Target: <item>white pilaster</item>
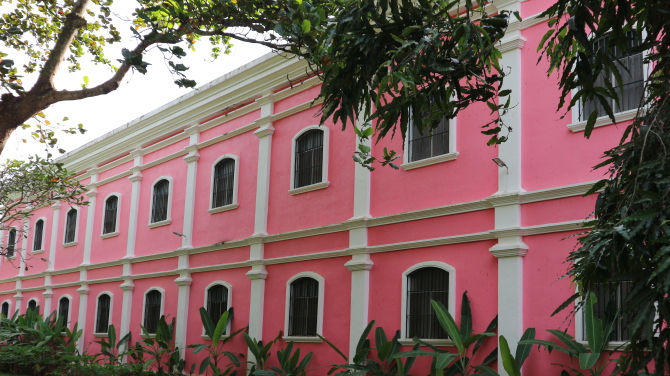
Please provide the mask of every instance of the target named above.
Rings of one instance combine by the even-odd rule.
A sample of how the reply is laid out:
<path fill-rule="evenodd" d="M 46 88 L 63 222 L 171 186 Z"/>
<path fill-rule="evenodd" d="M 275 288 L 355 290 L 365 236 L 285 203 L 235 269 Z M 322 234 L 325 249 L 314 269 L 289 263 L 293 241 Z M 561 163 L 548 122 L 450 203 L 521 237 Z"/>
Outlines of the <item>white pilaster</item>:
<path fill-rule="evenodd" d="M 182 248 L 188 248 L 192 247 L 193 239 L 193 233 L 194 217 L 196 190 L 197 173 L 199 156 L 197 146 L 199 139 L 198 125 L 185 129 L 185 133 L 189 135 L 189 146 L 185 147 L 188 154 L 184 158 L 188 165 L 187 170 L 187 174 L 185 198 L 184 217 L 182 235 Z"/>
<path fill-rule="evenodd" d="M 87 283 L 83 283 L 76 291 L 78 292 L 80 296 L 79 300 L 78 321 L 78 327 L 82 332 L 81 336 L 77 342 L 77 350 L 81 353 L 83 353 L 84 347 L 84 338 L 86 333 L 87 327 L 86 323 L 88 302 L 88 298 L 90 290 Z"/>
<path fill-rule="evenodd" d="M 53 213 L 52 228 L 51 233 L 49 259 L 49 264 L 47 270 L 51 271 L 55 269 L 56 255 L 56 249 L 58 229 L 58 225 L 61 205 L 60 202 L 58 202 L 52 205 Z"/>
<path fill-rule="evenodd" d="M 90 178 L 89 190 L 86 194 L 88 198 L 89 203 L 87 207 L 87 217 L 84 244 L 84 252 L 82 265 L 90 265 L 90 259 L 92 246 L 93 230 L 96 206 L 96 200 L 98 192 L 97 189 L 98 173 L 96 168 L 89 170 Z"/>
<path fill-rule="evenodd" d="M 275 129 L 272 125 L 271 117 L 273 110 L 272 93 L 262 97 L 257 100 L 261 107 L 261 116 L 257 121 L 260 126 L 255 133 L 259 140 L 259 146 L 257 178 L 256 206 L 255 211 L 254 234 L 261 236 L 267 234 L 267 224 L 271 157 L 272 135 Z"/>
<path fill-rule="evenodd" d="M 134 257 L 135 246 L 136 242 L 139 205 L 140 186 L 141 188 L 142 174 L 140 168 L 142 161 L 142 149 L 132 151 L 130 154 L 134 159 L 134 165 L 130 170 L 132 174 L 128 179 L 132 182 L 131 193 L 130 214 L 128 220 L 128 231 L 127 248 L 125 257 L 128 258 Z"/>
<path fill-rule="evenodd" d="M 13 297 L 15 301 L 15 311 L 16 311 L 20 312 L 21 308 L 22 298 L 23 300 L 23 295 L 21 291 L 20 292 L 21 281 L 17 279 L 16 286 L 16 287 L 18 291 Z"/>
<path fill-rule="evenodd" d="M 132 279 L 131 270 L 131 264 L 127 262 L 123 264 L 123 270 L 124 282 L 120 286 L 120 288 L 123 292 L 121 321 L 118 336 L 118 338 L 121 338 L 127 334 L 130 330 L 130 322 L 132 314 L 132 307 L 133 291 L 135 286 Z"/>
<path fill-rule="evenodd" d="M 17 236 L 22 236 L 20 255 L 19 266 L 19 270 L 18 275 L 21 276 L 25 275 L 25 271 L 27 266 L 26 263 L 28 243 L 28 236 L 29 223 L 28 219 L 25 219 L 22 224 L 22 230 L 17 232 Z"/>
<path fill-rule="evenodd" d="M 43 307 L 44 311 L 44 317 L 48 316 L 51 312 L 52 300 L 53 295 L 53 291 L 50 286 L 51 286 L 51 276 L 52 275 L 48 274 L 45 277 L 45 284 L 46 288 L 44 292 L 42 294 L 44 298 L 44 303 Z"/>
<path fill-rule="evenodd" d="M 174 280 L 178 287 L 178 302 L 176 315 L 175 334 L 175 345 L 179 348 L 182 359 L 184 359 L 186 347 L 187 345 L 186 340 L 189 310 L 190 288 L 192 281 L 191 274 L 188 272 L 189 264 L 188 254 L 184 255 L 179 255 L 178 268 L 180 271 L 180 276 Z"/>

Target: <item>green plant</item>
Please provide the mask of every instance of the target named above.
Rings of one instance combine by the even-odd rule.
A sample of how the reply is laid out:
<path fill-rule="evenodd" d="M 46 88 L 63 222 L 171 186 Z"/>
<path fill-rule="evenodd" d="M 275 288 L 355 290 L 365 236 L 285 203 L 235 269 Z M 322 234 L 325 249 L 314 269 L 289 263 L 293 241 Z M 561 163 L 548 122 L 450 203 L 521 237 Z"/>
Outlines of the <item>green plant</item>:
<path fill-rule="evenodd" d="M 267 371 L 267 362 L 271 354 L 271 347 L 283 336 L 281 331 L 276 338 L 263 345 L 263 341 L 257 341 L 254 337 L 253 339 L 246 333 L 242 333 L 248 348 L 254 358 L 248 361 L 251 365 L 249 372 L 250 375 L 258 374 L 259 371 Z"/>
<path fill-rule="evenodd" d="M 125 354 L 121 349 L 131 340 L 131 332 L 128 333 L 117 342 L 116 339 L 116 331 L 114 325 L 108 325 L 107 337 L 95 342 L 101 345 L 100 354 L 107 358 L 107 364 L 112 365 L 120 364 Z"/>
<path fill-rule="evenodd" d="M 185 361 L 181 358 L 179 348 L 174 345 L 174 332 L 175 318 L 168 324 L 164 316 L 161 316 L 158 322 L 156 332 L 152 334 L 148 332 L 144 326 L 140 326 L 143 333 L 144 337 L 133 350 L 140 350 L 139 357 L 143 362 L 144 369 L 154 368 L 158 375 L 175 374 L 179 374 L 183 373 L 185 366 Z M 144 360 L 145 354 L 149 359 Z"/>
<path fill-rule="evenodd" d="M 233 353 L 224 350 L 224 346 L 237 335 L 248 328 L 244 327 L 226 337 L 226 329 L 229 325 L 233 317 L 234 312 L 232 307 L 227 310 L 219 319 L 215 327 L 205 307 L 200 307 L 200 314 L 206 335 L 212 340 L 211 344 L 205 344 L 189 345 L 188 347 L 194 349 L 192 353 L 196 354 L 204 350 L 209 354 L 200 364 L 199 373 L 202 374 L 210 367 L 214 375 L 233 375 L 236 373 L 235 368 L 240 366 L 239 358 Z M 230 361 L 222 371 L 222 362 L 227 357 Z"/>

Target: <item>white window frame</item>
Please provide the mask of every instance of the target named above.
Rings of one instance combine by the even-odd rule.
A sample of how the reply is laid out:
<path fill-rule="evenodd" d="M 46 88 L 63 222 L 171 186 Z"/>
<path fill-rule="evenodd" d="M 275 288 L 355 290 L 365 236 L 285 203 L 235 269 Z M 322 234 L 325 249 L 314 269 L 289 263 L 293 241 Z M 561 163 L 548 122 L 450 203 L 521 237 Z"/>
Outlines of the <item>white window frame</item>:
<path fill-rule="evenodd" d="M 289 194 L 296 195 L 303 193 L 326 188 L 329 186 L 328 176 L 329 154 L 329 126 L 310 125 L 299 131 L 292 139 L 291 158 L 290 185 Z M 307 132 L 315 129 L 323 131 L 323 148 L 322 146 L 323 158 L 322 175 L 321 182 L 297 188 L 295 186 L 295 163 L 296 143 L 298 138 Z"/>
<path fill-rule="evenodd" d="M 239 158 L 237 155 L 229 154 L 224 154 L 217 159 L 211 166 L 210 188 L 209 199 L 209 207 L 208 212 L 212 214 L 235 209 L 239 207 L 238 198 L 239 168 Z M 232 159 L 235 163 L 233 187 L 233 196 L 232 203 L 230 204 L 218 207 L 213 207 L 214 182 L 215 174 L 215 168 L 218 163 L 225 159 Z"/>
<path fill-rule="evenodd" d="M 79 207 L 75 206 L 71 206 L 65 213 L 65 217 L 63 233 L 63 239 L 62 246 L 67 247 L 75 246 L 78 244 L 79 226 L 81 219 L 81 211 Z M 75 210 L 77 213 L 75 224 L 75 228 L 74 239 L 72 242 L 66 242 L 66 236 L 68 221 L 68 215 L 71 210 Z"/>
<path fill-rule="evenodd" d="M 172 224 L 171 223 L 172 201 L 173 195 L 174 179 L 170 176 L 161 176 L 155 180 L 151 186 L 150 195 L 150 201 L 149 220 L 148 227 L 153 228 Z M 168 196 L 167 211 L 167 218 L 164 220 L 156 222 L 152 222 L 152 218 L 154 199 L 154 188 L 157 183 L 163 180 L 167 180 L 169 184 Z"/>
<path fill-rule="evenodd" d="M 574 107 L 571 110 L 571 123 L 567 125 L 568 129 L 573 132 L 578 132 L 585 131 L 588 120 L 580 120 L 580 103 L 576 103 Z M 617 123 L 631 120 L 636 118 L 639 108 L 620 112 L 614 112 L 614 117 Z M 644 62 L 650 52 L 646 50 L 642 52 L 643 68 L 643 78 L 645 85 L 648 80 L 651 67 L 649 64 Z M 594 125 L 595 128 L 614 124 L 607 114 L 597 118 Z M 642 30 L 641 40 L 645 40 L 647 34 L 645 30 Z M 572 97 L 576 94 L 577 90 L 576 88 L 571 91 Z"/>
<path fill-rule="evenodd" d="M 5 239 L 4 246 L 5 244 L 5 251 L 6 253 L 6 249 L 9 244 L 9 237 L 12 230 L 14 230 L 16 234 L 14 244 L 14 248 L 13 255 L 11 256 L 7 256 L 5 257 L 9 260 L 13 260 L 17 258 L 18 249 L 17 248 L 17 244 L 19 244 L 17 240 L 19 235 L 19 231 L 18 227 L 14 226 L 12 226 L 8 228 L 6 236 L 4 237 Z"/>
<path fill-rule="evenodd" d="M 60 316 L 60 303 L 63 298 L 68 298 L 69 305 L 68 308 L 68 320 L 65 324 L 65 326 L 69 328 L 72 320 L 73 313 L 72 309 L 73 297 L 68 294 L 64 294 L 59 297 L 57 301 L 58 307 L 56 311 L 57 313 L 57 320 Z M 38 308 L 39 306 L 39 300 L 38 302 Z"/>
<path fill-rule="evenodd" d="M 37 298 L 32 298 L 28 300 L 26 304 L 25 311 L 27 313 L 29 305 L 31 301 L 35 301 L 36 303 L 36 307 L 40 308 L 39 307 L 39 299 Z M 11 309 L 11 305 L 10 303 L 10 307 Z M 38 312 L 39 314 L 39 311 Z"/>
<path fill-rule="evenodd" d="M 588 347 L 588 341 L 585 336 L 584 329 L 584 314 L 583 309 L 584 308 L 580 307 L 575 310 L 575 340 Z M 623 350 L 624 346 L 630 342 L 628 341 L 608 341 L 606 349 L 611 351 L 616 350 Z M 578 298 L 578 302 L 581 302 L 582 298 Z"/>
<path fill-rule="evenodd" d="M 323 335 L 323 322 L 325 294 L 325 278 L 316 272 L 310 271 L 305 271 L 297 274 L 288 279 L 286 286 L 285 312 L 284 329 L 285 334 L 282 338 L 288 342 L 306 342 L 319 343 L 323 341 L 317 336 L 289 336 L 290 297 L 291 295 L 291 284 L 299 278 L 308 277 L 318 281 L 318 297 L 317 326 L 316 331 L 318 335 Z"/>
<path fill-rule="evenodd" d="M 414 345 L 415 343 L 412 338 L 407 337 L 406 317 L 407 311 L 407 281 L 408 275 L 417 270 L 428 267 L 432 267 L 441 269 L 449 273 L 448 307 L 446 307 L 451 315 L 455 317 L 456 297 L 456 269 L 452 266 L 446 263 L 439 261 L 426 261 L 411 266 L 402 273 L 401 317 L 401 333 L 399 341 L 402 345 Z M 421 339 L 425 342 L 437 346 L 448 346 L 453 345 L 452 339 Z"/>
<path fill-rule="evenodd" d="M 415 161 L 409 161 L 410 151 L 409 149 L 410 145 L 411 128 L 414 127 L 413 120 L 408 126 L 405 136 L 403 162 L 400 166 L 405 171 L 436 164 L 454 160 L 458 157 L 459 154 L 456 149 L 457 143 L 456 144 L 457 121 L 455 116 L 453 119 L 448 119 L 449 123 L 449 152 L 445 154 L 440 155 Z"/>
<path fill-rule="evenodd" d="M 99 299 L 102 295 L 108 295 L 110 298 L 110 305 L 108 319 L 108 325 L 112 325 L 113 308 L 114 300 L 114 295 L 109 291 L 103 291 L 98 294 L 96 298 L 95 313 L 94 321 L 93 334 L 96 337 L 108 337 L 107 332 L 97 332 L 98 321 Z"/>
<path fill-rule="evenodd" d="M 44 252 L 45 250 L 46 237 L 45 236 L 46 231 L 47 219 L 44 217 L 40 217 L 35 220 L 33 228 L 34 229 L 36 228 L 36 224 L 41 220 L 43 221 L 44 225 L 43 224 L 42 235 L 42 243 L 40 249 L 38 250 L 32 249 L 34 248 L 35 236 L 37 235 L 37 231 L 33 231 L 33 235 L 31 239 L 32 243 L 31 241 L 30 247 L 32 254 L 39 254 Z"/>
<path fill-rule="evenodd" d="M 101 230 L 100 237 L 104 239 L 112 237 L 119 235 L 120 221 L 121 216 L 120 215 L 121 209 L 122 195 L 119 193 L 111 193 L 106 196 L 103 202 L 101 226 Z M 108 199 L 113 196 L 117 197 L 116 221 L 115 223 L 116 227 L 114 231 L 109 233 L 104 233 L 105 218 L 106 212 L 106 204 Z"/>
<path fill-rule="evenodd" d="M 227 309 L 230 309 L 232 306 L 232 285 L 226 281 L 218 280 L 211 283 L 205 287 L 204 292 L 203 307 L 207 308 L 208 298 L 208 290 L 212 287 L 217 285 L 221 285 L 228 289 L 227 305 Z M 232 320 L 228 324 L 225 331 L 227 333 L 222 336 L 224 338 L 228 338 L 231 332 Z M 206 333 L 204 326 L 203 325 L 201 337 L 204 339 L 211 340 L 211 339 Z M 218 323 L 214 323 L 215 326 Z"/>
<path fill-rule="evenodd" d="M 8 318 L 12 317 L 13 313 L 12 312 L 12 300 L 10 299 L 6 299 L 1 302 L 0 301 L 0 305 L 6 303 L 8 303 L 9 307 L 8 312 Z"/>
<path fill-rule="evenodd" d="M 150 292 L 155 290 L 160 292 L 161 294 L 160 310 L 159 319 L 164 315 L 165 297 L 166 297 L 164 289 L 158 286 L 154 286 L 149 288 L 145 291 L 143 296 L 142 315 L 141 325 L 145 325 L 146 304 L 147 294 Z M 155 333 L 150 333 L 148 338 L 155 338 Z M 146 338 L 145 333 L 144 335 L 143 331 L 139 337 Z"/>

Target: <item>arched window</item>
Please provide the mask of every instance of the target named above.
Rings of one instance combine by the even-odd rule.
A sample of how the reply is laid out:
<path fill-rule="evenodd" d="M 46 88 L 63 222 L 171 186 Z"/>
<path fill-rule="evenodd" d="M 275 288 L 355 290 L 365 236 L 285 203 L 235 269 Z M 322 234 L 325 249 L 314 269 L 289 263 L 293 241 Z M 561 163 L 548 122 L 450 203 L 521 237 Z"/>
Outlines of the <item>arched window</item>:
<path fill-rule="evenodd" d="M 28 302 L 27 311 L 37 311 L 38 309 L 38 302 L 36 299 L 32 299 Z"/>
<path fill-rule="evenodd" d="M 153 223 L 164 221 L 168 219 L 168 214 L 170 183 L 167 179 L 161 179 L 154 185 L 153 190 L 152 206 L 151 221 Z"/>
<path fill-rule="evenodd" d="M 406 275 L 406 299 L 405 318 L 406 338 L 418 337 L 424 339 L 446 339 L 447 335 L 440 325 L 430 300 L 441 302 L 445 307 L 449 307 L 449 272 L 441 268 L 435 267 L 422 267 L 411 272 Z"/>
<path fill-rule="evenodd" d="M 14 257 L 15 252 L 16 240 L 17 230 L 13 228 L 8 232 L 8 237 L 6 249 L 6 254 L 8 258 Z"/>
<path fill-rule="evenodd" d="M 324 158 L 324 131 L 320 129 L 312 129 L 301 134 L 295 141 L 294 172 L 294 179 L 293 188 L 298 188 L 322 182 L 323 180 Z"/>
<path fill-rule="evenodd" d="M 220 318 L 223 314 L 228 308 L 228 294 L 229 292 L 227 287 L 220 284 L 217 284 L 212 286 L 207 289 L 207 295 L 206 308 L 210 318 L 215 325 L 217 324 Z"/>
<path fill-rule="evenodd" d="M 0 313 L 5 317 L 9 317 L 10 308 L 10 304 L 8 301 L 4 301 L 1 306 Z"/>
<path fill-rule="evenodd" d="M 58 313 L 58 319 L 61 320 L 67 326 L 69 322 L 70 305 L 70 301 L 69 297 L 65 296 L 64 296 L 59 299 Z"/>
<path fill-rule="evenodd" d="M 72 243 L 76 241 L 76 237 L 77 221 L 78 212 L 75 208 L 71 208 L 67 213 L 64 240 L 64 244 Z"/>
<path fill-rule="evenodd" d="M 105 202 L 105 208 L 103 224 L 103 234 L 108 234 L 117 232 L 118 205 L 119 197 L 114 195 L 107 198 Z"/>
<path fill-rule="evenodd" d="M 161 291 L 153 289 L 147 292 L 145 296 L 145 302 L 143 324 L 148 333 L 155 334 L 157 330 L 159 319 L 160 321 L 162 306 L 162 295 Z"/>
<path fill-rule="evenodd" d="M 212 195 L 212 208 L 216 208 L 232 204 L 234 203 L 235 181 L 235 169 L 236 171 L 235 160 L 232 158 L 224 158 L 214 166 L 213 188 Z"/>
<path fill-rule="evenodd" d="M 34 252 L 43 250 L 44 225 L 44 223 L 45 223 L 43 219 L 39 219 L 35 224 L 34 228 L 33 251 Z"/>
<path fill-rule="evenodd" d="M 107 333 L 109 325 L 111 308 L 111 295 L 104 293 L 98 297 L 97 304 L 96 324 L 95 329 L 95 333 Z"/>
<path fill-rule="evenodd" d="M 305 276 L 306 277 L 300 277 L 292 281 L 289 286 L 290 293 L 289 300 L 288 323 L 288 336 L 307 337 L 317 336 L 319 317 L 320 312 L 319 295 L 320 290 L 319 285 L 319 281 L 313 278 Z"/>

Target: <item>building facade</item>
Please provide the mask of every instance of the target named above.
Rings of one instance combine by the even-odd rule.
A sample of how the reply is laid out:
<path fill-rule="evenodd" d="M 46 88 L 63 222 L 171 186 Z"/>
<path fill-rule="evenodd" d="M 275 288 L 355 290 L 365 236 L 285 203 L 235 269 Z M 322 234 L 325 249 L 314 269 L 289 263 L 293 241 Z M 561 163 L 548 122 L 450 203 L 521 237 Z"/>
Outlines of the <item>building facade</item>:
<path fill-rule="evenodd" d="M 151 330 L 160 314 L 176 320 L 176 343 L 181 347 L 206 341 L 197 309 L 205 306 L 214 318 L 230 306 L 235 308 L 231 331 L 247 326 L 250 337 L 271 340 L 282 330 L 285 341 L 293 341 L 306 351 L 314 351 L 314 367 L 339 362 L 339 357 L 314 334 L 319 333 L 340 348 L 353 352 L 359 335 L 371 319 L 391 333 L 400 329 L 403 344 L 409 344 L 415 334 L 443 347 L 450 344 L 423 308 L 429 299 L 442 300 L 456 318 L 460 309 L 460 298 L 466 290 L 472 304 L 475 331 L 483 331 L 494 316 L 499 315 L 499 332 L 514 345 L 526 327 L 536 327 L 540 338 L 548 337 L 543 329 L 562 328 L 579 337 L 578 324 L 550 314 L 575 290 L 564 275 L 565 260 L 594 205 L 595 197 L 581 197 L 603 173 L 592 169 L 607 148 L 617 144 L 622 128 L 602 117 L 590 140 L 585 140 L 580 115 L 562 117 L 555 109 L 560 95 L 555 77 L 546 77 L 546 62 L 537 63 L 536 47 L 547 28 L 546 20 L 536 17 L 547 5 L 546 1 L 494 1 L 491 10 L 519 10 L 525 21 L 512 23 L 501 47 L 504 66 L 513 67 L 505 83 L 517 105 L 504 117 L 513 130 L 507 143 L 490 148 L 479 128 L 490 115 L 486 105 L 474 105 L 426 136 L 412 132 L 405 146 L 398 136 L 371 146 L 377 155 L 386 147 L 403 152 L 400 169 L 378 168 L 372 172 L 350 161 L 357 141 L 353 132 L 331 123 L 318 126 L 318 79 L 304 79 L 304 63 L 270 54 L 218 79 L 64 156 L 62 160 L 87 185 L 88 206 L 74 208 L 62 203 L 36 209 L 35 215 L 15 228 L 25 230 L 26 238 L 11 230 L 2 232 L 2 242 L 14 245 L 14 255 L 0 261 L 0 300 L 4 312 L 24 312 L 31 307 L 43 313 L 57 311 L 84 330 L 78 347 L 92 352 L 109 324 L 138 338 L 141 324 Z M 531 355 L 524 368 L 526 374 L 541 374 L 547 354 Z M 231 352 L 247 353 L 241 336 L 231 343 Z M 630 119 L 635 110 L 625 109 L 618 114 L 622 120 Z M 201 359 L 186 350 L 188 362 Z M 287 76 L 301 83 L 288 86 Z M 495 157 L 505 162 L 502 167 L 491 161 Z"/>

